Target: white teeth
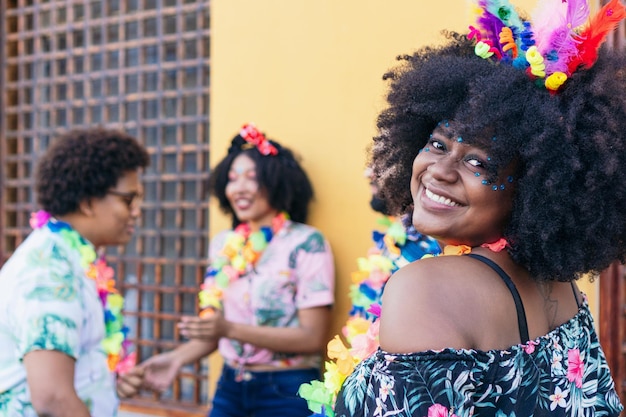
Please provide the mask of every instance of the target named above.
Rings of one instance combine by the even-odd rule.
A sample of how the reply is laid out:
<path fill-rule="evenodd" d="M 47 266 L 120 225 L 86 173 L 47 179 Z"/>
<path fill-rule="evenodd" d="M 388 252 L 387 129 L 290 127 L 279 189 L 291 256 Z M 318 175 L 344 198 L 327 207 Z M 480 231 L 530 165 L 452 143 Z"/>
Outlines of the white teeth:
<path fill-rule="evenodd" d="M 427 197 L 433 201 L 450 207 L 455 207 L 460 206 L 458 203 L 454 202 L 448 198 L 435 194 L 429 190 L 425 188 L 425 193 L 426 197 Z"/>

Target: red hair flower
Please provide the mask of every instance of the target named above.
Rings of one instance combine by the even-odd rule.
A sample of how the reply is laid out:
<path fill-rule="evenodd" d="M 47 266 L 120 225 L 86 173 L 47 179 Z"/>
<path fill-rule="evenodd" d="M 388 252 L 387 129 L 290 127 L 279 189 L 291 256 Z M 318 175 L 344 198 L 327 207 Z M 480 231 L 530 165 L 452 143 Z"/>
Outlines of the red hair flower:
<path fill-rule="evenodd" d="M 239 134 L 245 141 L 251 145 L 255 146 L 260 153 L 265 156 L 271 155 L 274 156 L 278 154 L 278 149 L 267 140 L 264 134 L 258 130 L 254 124 L 251 123 L 243 125 L 241 129 Z"/>

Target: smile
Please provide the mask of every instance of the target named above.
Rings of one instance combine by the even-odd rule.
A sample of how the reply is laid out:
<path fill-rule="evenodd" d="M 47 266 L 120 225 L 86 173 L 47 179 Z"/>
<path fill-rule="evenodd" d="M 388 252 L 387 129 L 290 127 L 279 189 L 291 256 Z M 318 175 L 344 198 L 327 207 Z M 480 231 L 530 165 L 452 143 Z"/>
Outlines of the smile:
<path fill-rule="evenodd" d="M 461 205 L 453 201 L 448 198 L 438 195 L 430 191 L 429 189 L 425 188 L 425 196 L 429 199 L 437 203 L 445 205 L 451 207 L 458 207 Z"/>

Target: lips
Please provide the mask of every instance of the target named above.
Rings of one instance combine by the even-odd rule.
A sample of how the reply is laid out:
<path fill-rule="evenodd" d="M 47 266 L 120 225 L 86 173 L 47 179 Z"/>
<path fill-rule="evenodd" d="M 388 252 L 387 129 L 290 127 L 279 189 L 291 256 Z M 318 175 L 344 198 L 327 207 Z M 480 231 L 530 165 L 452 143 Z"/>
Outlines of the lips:
<path fill-rule="evenodd" d="M 427 199 L 436 203 L 442 205 L 449 207 L 460 207 L 460 204 L 444 196 L 437 194 L 425 187 L 424 195 Z"/>
<path fill-rule="evenodd" d="M 247 198 L 240 198 L 234 200 L 234 207 L 240 210 L 244 210 L 252 206 L 252 200 Z"/>

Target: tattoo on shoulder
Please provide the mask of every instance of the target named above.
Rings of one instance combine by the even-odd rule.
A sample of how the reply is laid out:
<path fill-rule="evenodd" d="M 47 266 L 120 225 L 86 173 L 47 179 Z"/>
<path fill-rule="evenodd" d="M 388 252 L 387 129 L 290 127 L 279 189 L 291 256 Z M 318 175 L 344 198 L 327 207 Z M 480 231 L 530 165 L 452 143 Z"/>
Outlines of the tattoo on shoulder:
<path fill-rule="evenodd" d="M 554 328 L 556 324 L 556 318 L 557 316 L 559 303 L 558 300 L 552 297 L 552 291 L 553 287 L 552 283 L 546 282 L 539 284 L 539 289 L 543 297 L 544 301 L 544 311 L 549 322 L 550 329 Z"/>

